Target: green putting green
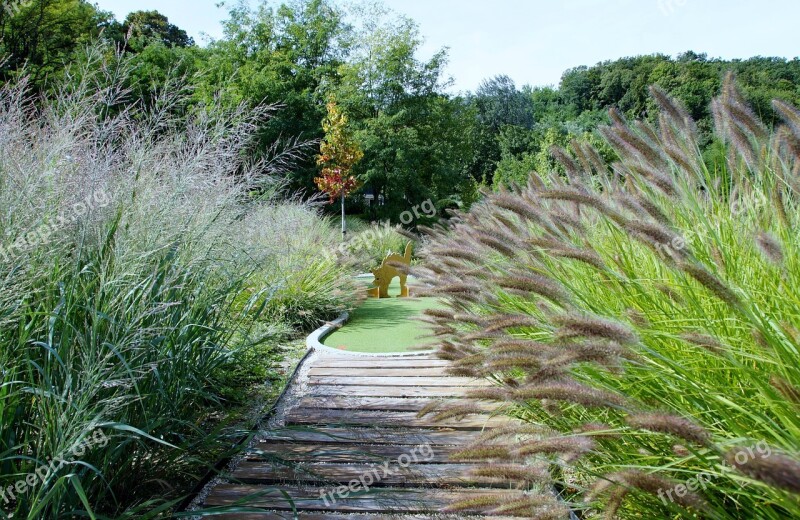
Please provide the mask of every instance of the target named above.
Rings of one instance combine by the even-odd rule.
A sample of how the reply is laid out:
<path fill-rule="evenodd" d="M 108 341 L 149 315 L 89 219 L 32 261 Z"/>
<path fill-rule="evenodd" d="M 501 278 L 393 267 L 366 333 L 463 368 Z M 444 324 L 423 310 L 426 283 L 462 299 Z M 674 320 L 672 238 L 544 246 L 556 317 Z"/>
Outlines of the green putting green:
<path fill-rule="evenodd" d="M 435 298 L 414 298 L 412 289 L 412 298 L 370 298 L 365 301 L 351 313 L 349 321 L 342 327 L 325 338 L 323 344 L 329 347 L 345 351 L 368 353 L 387 353 L 412 351 L 414 347 L 420 346 L 430 342 L 431 338 L 419 338 L 429 333 L 426 324 L 414 319 L 426 309 L 441 307 L 440 303 Z M 399 294 L 399 280 L 395 279 L 390 286 L 389 295 Z M 365 288 L 370 285 L 371 279 L 366 279 Z M 408 283 L 413 285 L 413 279 L 409 278 Z"/>

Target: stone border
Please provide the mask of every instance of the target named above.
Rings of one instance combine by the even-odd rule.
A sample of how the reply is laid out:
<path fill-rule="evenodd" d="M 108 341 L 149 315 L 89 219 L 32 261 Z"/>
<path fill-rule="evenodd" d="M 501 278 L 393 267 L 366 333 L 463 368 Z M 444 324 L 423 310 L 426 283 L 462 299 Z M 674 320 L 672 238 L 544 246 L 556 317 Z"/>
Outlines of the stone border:
<path fill-rule="evenodd" d="M 349 318 L 349 313 L 345 312 L 336 319 L 325 324 L 313 332 L 307 337 L 306 342 L 308 349 L 321 352 L 325 352 L 345 357 L 408 357 L 428 355 L 436 352 L 436 350 L 417 351 L 411 352 L 383 353 L 369 353 L 345 351 L 326 346 L 322 344 L 322 340 L 331 333 L 344 325 Z"/>

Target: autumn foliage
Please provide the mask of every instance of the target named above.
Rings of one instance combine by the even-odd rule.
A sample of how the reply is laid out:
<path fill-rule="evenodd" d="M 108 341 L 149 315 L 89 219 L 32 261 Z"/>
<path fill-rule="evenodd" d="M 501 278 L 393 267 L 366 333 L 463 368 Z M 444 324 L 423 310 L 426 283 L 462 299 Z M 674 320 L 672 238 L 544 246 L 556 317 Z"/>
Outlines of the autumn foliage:
<path fill-rule="evenodd" d="M 317 159 L 317 163 L 323 167 L 321 175 L 314 180 L 318 188 L 329 196 L 332 202 L 342 195 L 346 196 L 357 188 L 359 184 L 357 179 L 350 174 L 354 165 L 363 158 L 363 153 L 357 143 L 349 132 L 347 126 L 347 118 L 335 101 L 331 100 L 327 105 L 327 116 L 323 122 L 325 136 L 320 146 L 320 154 Z"/>

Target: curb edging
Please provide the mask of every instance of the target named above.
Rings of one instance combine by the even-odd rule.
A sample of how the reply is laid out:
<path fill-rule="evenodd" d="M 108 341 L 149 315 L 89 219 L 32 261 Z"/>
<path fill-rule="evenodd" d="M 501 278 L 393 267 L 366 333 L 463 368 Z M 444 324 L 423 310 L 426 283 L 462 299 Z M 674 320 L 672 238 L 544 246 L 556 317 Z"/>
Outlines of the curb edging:
<path fill-rule="evenodd" d="M 410 357 L 428 355 L 435 353 L 436 351 L 432 350 L 409 352 L 387 353 L 369 353 L 345 351 L 326 346 L 321 341 L 330 334 L 344 325 L 349 320 L 349 312 L 343 312 L 339 317 L 332 321 L 326 323 L 308 336 L 306 340 L 306 345 L 309 350 L 330 353 L 345 357 Z"/>

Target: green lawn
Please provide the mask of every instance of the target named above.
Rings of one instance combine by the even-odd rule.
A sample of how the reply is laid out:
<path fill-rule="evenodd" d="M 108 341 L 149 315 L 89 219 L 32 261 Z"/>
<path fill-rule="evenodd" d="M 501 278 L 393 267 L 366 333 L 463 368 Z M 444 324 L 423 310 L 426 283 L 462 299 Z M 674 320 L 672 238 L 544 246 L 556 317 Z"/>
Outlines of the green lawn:
<path fill-rule="evenodd" d="M 369 353 L 386 353 L 411 351 L 416 347 L 430 342 L 432 338 L 419 338 L 429 332 L 425 324 L 412 318 L 421 315 L 424 310 L 441 306 L 437 300 L 432 298 L 395 298 L 368 299 L 351 313 L 350 320 L 340 329 L 331 334 L 323 341 L 324 345 L 345 351 Z M 390 294 L 395 295 L 399 293 L 399 282 L 396 278 L 390 288 Z M 370 280 L 366 280 L 365 287 L 369 285 Z M 413 280 L 409 279 L 409 285 L 413 284 Z"/>

